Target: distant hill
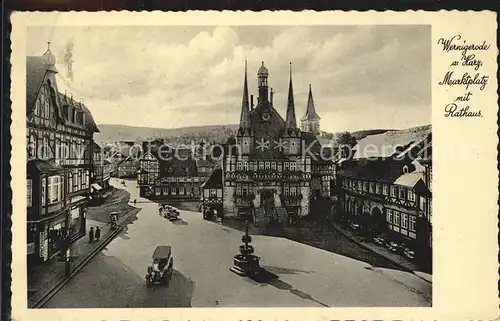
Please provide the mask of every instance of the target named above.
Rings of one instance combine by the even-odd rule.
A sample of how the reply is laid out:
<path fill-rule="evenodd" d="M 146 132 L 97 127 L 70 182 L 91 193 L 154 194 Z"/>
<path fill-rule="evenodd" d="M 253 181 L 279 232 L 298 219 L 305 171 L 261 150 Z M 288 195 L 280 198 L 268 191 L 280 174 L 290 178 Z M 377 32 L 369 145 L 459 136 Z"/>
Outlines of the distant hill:
<path fill-rule="evenodd" d="M 226 141 L 228 137 L 233 136 L 236 132 L 238 125 L 203 126 L 199 126 L 176 128 L 170 129 L 143 127 L 128 126 L 124 125 L 104 124 L 97 125 L 100 132 L 94 135 L 95 141 L 99 144 L 108 143 L 112 143 L 120 141 L 133 141 L 140 142 L 144 140 L 159 138 L 165 138 L 168 142 L 173 144 L 178 143 L 187 143 L 192 140 L 197 141 L 201 140 L 219 142 Z"/>
<path fill-rule="evenodd" d="M 101 124 L 97 126 L 101 132 L 94 135 L 95 140 L 99 145 L 108 144 L 120 141 L 132 141 L 139 142 L 150 139 L 161 138 L 165 138 L 168 143 L 175 144 L 188 144 L 192 141 L 197 142 L 201 140 L 212 142 L 224 142 L 230 137 L 235 136 L 238 126 L 238 124 L 205 126 L 196 126 L 177 128 L 162 128 L 140 127 L 123 125 L 107 124 Z M 351 133 L 358 141 L 368 136 L 379 134 L 395 130 L 389 129 L 373 129 L 357 131 Z M 322 132 L 326 139 L 340 133 L 336 133 L 332 134 L 327 132 Z"/>

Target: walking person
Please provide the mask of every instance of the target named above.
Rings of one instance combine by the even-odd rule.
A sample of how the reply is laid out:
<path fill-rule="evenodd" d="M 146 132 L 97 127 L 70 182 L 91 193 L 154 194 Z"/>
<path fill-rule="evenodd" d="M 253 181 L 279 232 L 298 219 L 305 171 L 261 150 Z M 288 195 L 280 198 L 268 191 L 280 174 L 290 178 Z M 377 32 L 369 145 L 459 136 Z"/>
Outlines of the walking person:
<path fill-rule="evenodd" d="M 98 240 L 99 242 L 100 238 L 101 231 L 99 227 L 96 227 L 95 236 L 97 242 Z"/>
<path fill-rule="evenodd" d="M 89 243 L 92 243 L 94 238 L 94 229 L 95 228 L 91 227 L 89 233 Z"/>

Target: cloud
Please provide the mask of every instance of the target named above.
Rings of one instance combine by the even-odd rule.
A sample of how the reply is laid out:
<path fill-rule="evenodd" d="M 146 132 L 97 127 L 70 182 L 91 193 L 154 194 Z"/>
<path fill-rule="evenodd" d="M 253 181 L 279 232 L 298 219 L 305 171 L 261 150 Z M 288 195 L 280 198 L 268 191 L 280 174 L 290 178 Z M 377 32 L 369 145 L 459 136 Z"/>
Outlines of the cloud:
<path fill-rule="evenodd" d="M 248 60 L 248 80 L 251 93 L 256 93 L 256 72 L 263 60 L 271 73 L 269 81 L 275 92 L 274 100 L 276 109 L 284 116 L 288 86 L 289 61 L 293 61 L 293 79 L 297 118 L 302 116 L 306 108 L 308 84 L 312 84 L 316 108 L 323 120 L 322 128 L 332 131 L 350 129 L 390 127 L 397 128 L 410 123 L 430 123 L 430 79 L 431 75 L 430 26 L 349 26 L 287 27 L 218 26 L 214 27 L 83 27 L 29 28 L 28 52 L 32 55 L 41 55 L 46 49 L 44 34 L 51 38 L 51 46 L 58 55 L 58 68 L 63 87 L 85 100 L 98 123 L 116 123 L 157 127 L 173 127 L 209 124 L 238 123 L 242 94 L 244 59 Z M 64 71 L 71 60 L 72 79 Z M 72 48 L 68 59 L 68 47 Z M 369 114 L 374 117 L 359 117 Z"/>

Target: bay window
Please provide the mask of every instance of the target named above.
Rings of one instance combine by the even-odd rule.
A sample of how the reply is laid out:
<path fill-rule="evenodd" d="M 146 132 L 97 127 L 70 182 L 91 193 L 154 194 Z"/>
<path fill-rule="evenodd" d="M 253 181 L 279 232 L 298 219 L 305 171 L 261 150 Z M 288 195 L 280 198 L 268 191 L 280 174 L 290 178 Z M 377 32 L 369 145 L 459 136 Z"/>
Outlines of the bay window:
<path fill-rule="evenodd" d="M 48 200 L 49 204 L 52 203 L 58 202 L 62 200 L 63 192 L 62 190 L 63 186 L 63 180 L 61 176 L 53 176 L 48 178 Z"/>

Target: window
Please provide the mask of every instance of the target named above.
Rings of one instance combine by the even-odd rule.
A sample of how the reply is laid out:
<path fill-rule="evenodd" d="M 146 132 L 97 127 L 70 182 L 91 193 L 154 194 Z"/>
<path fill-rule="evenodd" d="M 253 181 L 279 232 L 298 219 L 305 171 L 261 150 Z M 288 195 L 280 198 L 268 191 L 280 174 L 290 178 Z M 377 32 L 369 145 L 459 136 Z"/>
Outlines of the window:
<path fill-rule="evenodd" d="M 284 162 L 283 166 L 284 164 L 284 171 L 290 170 L 289 169 L 289 165 L 291 165 L 287 162 Z"/>
<path fill-rule="evenodd" d="M 293 196 L 297 195 L 297 187 L 295 186 L 290 186 L 290 195 Z"/>
<path fill-rule="evenodd" d="M 394 197 L 398 196 L 396 194 L 396 186 L 391 186 L 390 191 L 390 196 Z"/>
<path fill-rule="evenodd" d="M 244 161 L 243 163 L 242 161 L 242 167 L 243 171 L 248 171 L 249 167 L 249 166 L 248 162 Z"/>
<path fill-rule="evenodd" d="M 276 170 L 277 166 L 276 167 L 276 162 L 272 162 L 271 165 L 271 169 Z"/>
<path fill-rule="evenodd" d="M 184 191 L 185 193 L 184 187 L 179 187 L 179 195 L 184 195 Z"/>
<path fill-rule="evenodd" d="M 268 170 L 270 169 L 270 163 L 271 162 L 267 161 L 265 163 L 265 169 Z"/>
<path fill-rule="evenodd" d="M 380 183 L 376 183 L 375 188 L 375 190 L 376 194 L 380 194 L 381 192 L 381 185 Z"/>
<path fill-rule="evenodd" d="M 48 200 L 49 204 L 52 203 L 58 202 L 62 200 L 62 195 L 63 181 L 61 176 L 51 176 L 53 177 L 49 177 L 48 184 Z"/>
<path fill-rule="evenodd" d="M 410 215 L 409 220 L 409 227 L 410 231 L 416 231 L 416 217 L 412 215 Z"/>
<path fill-rule="evenodd" d="M 394 224 L 399 226 L 400 224 L 400 213 L 396 211 L 393 212 L 394 216 Z"/>
<path fill-rule="evenodd" d="M 259 164 L 259 169 L 264 169 L 265 164 L 263 163 L 265 162 L 260 161 Z"/>
<path fill-rule="evenodd" d="M 408 227 L 408 215 L 405 213 L 401 213 L 401 227 L 407 229 Z"/>
<path fill-rule="evenodd" d="M 161 195 L 161 188 L 155 188 L 155 195 L 157 196 Z"/>
<path fill-rule="evenodd" d="M 383 185 L 382 187 L 383 191 L 383 195 L 388 195 L 388 189 L 389 191 L 388 185 L 384 184 Z"/>
<path fill-rule="evenodd" d="M 370 182 L 369 185 L 369 191 L 370 193 L 374 193 L 375 191 L 375 184 L 374 182 Z"/>
<path fill-rule="evenodd" d="M 171 190 L 171 195 L 176 195 L 177 192 L 175 187 L 172 187 Z"/>
<path fill-rule="evenodd" d="M 392 223 L 392 211 L 391 209 L 387 209 L 387 210 L 386 214 L 387 222 Z"/>
<path fill-rule="evenodd" d="M 217 190 L 215 189 L 210 189 L 210 197 L 216 197 L 217 195 Z"/>
<path fill-rule="evenodd" d="M 368 182 L 363 182 L 363 191 L 368 191 Z"/>
<path fill-rule="evenodd" d="M 409 170 L 407 165 L 406 165 L 404 166 L 403 167 L 403 172 L 404 174 L 408 174 Z"/>
<path fill-rule="evenodd" d="M 408 200 L 413 201 L 415 201 L 415 195 L 413 191 L 409 190 L 408 191 Z"/>
<path fill-rule="evenodd" d="M 357 186 L 358 184 L 358 190 L 362 190 L 362 182 L 360 181 L 359 180 Z"/>
<path fill-rule="evenodd" d="M 242 169 L 242 164 L 239 160 L 236 165 L 236 169 L 237 171 L 241 171 Z"/>
<path fill-rule="evenodd" d="M 242 195 L 246 195 L 250 194 L 248 192 L 248 186 L 246 185 L 242 185 L 241 189 L 242 191 L 241 190 Z"/>
<path fill-rule="evenodd" d="M 399 187 L 399 198 L 404 199 L 406 198 L 406 188 L 402 187 Z"/>
<path fill-rule="evenodd" d="M 290 165 L 290 171 L 296 171 L 297 165 L 297 163 L 293 162 L 291 162 Z"/>
<path fill-rule="evenodd" d="M 31 207 L 32 205 L 32 181 L 31 179 L 27 179 L 27 207 Z"/>
<path fill-rule="evenodd" d="M 163 195 L 168 195 L 169 193 L 169 189 L 165 187 L 163 189 Z"/>
<path fill-rule="evenodd" d="M 284 195 L 289 195 L 289 187 L 290 186 L 286 185 L 284 187 Z"/>

